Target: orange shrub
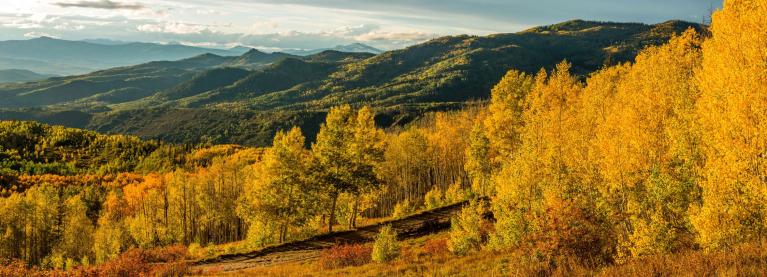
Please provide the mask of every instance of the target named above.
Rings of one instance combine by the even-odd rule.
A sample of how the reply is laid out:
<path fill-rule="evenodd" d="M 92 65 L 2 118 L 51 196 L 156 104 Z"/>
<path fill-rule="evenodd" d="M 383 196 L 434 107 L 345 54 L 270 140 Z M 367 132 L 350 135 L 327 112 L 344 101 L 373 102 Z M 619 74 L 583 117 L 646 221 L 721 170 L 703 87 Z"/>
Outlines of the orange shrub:
<path fill-rule="evenodd" d="M 356 244 L 352 244 L 348 245 L 337 245 L 323 251 L 320 257 L 319 262 L 322 267 L 326 269 L 340 268 L 350 266 L 359 266 L 371 262 L 372 247 L 366 245 Z"/>
<path fill-rule="evenodd" d="M 423 247 L 423 251 L 430 256 L 435 257 L 442 257 L 446 255 L 449 251 L 447 243 L 447 239 L 443 238 L 439 238 L 435 239 L 427 240 Z"/>
<path fill-rule="evenodd" d="M 186 246 L 182 245 L 176 245 L 167 247 L 145 250 L 147 257 L 147 262 L 156 263 L 166 263 L 179 261 L 183 261 L 187 256 L 188 252 Z"/>
<path fill-rule="evenodd" d="M 45 276 L 44 272 L 40 271 L 35 267 L 29 267 L 26 262 L 19 260 L 12 260 L 0 259 L 0 276 L 4 277 L 7 276 Z"/>
<path fill-rule="evenodd" d="M 146 251 L 139 249 L 132 249 L 121 254 L 113 260 L 99 266 L 99 274 L 106 276 L 142 276 L 147 274 L 151 269 L 150 265 L 146 262 Z"/>
<path fill-rule="evenodd" d="M 99 276 L 183 276 L 189 267 L 185 260 L 187 256 L 187 250 L 185 246 L 172 246 L 168 247 L 147 250 L 139 249 L 130 249 L 113 260 L 98 266 L 96 269 Z"/>

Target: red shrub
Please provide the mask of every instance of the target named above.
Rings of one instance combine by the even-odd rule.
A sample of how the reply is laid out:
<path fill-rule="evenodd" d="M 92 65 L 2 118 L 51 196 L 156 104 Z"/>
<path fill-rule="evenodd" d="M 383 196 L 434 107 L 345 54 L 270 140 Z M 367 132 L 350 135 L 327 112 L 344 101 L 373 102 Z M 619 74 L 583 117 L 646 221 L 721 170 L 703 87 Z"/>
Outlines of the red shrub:
<path fill-rule="evenodd" d="M 319 262 L 324 268 L 329 269 L 351 266 L 359 266 L 371 262 L 372 247 L 359 244 L 353 244 L 349 245 L 337 245 L 323 251 L 320 257 Z"/>
<path fill-rule="evenodd" d="M 44 276 L 44 272 L 41 271 L 34 267 L 29 267 L 26 262 L 19 260 L 10 260 L 0 259 L 0 276 L 4 277 L 7 276 Z"/>
<path fill-rule="evenodd" d="M 151 267 L 147 262 L 146 256 L 147 256 L 145 251 L 140 249 L 131 249 L 126 252 L 121 254 L 117 258 L 99 266 L 99 274 L 105 276 L 140 276 L 144 275 L 150 271 Z"/>
<path fill-rule="evenodd" d="M 98 271 L 100 276 L 183 276 L 186 271 L 188 266 L 185 260 L 187 256 L 187 249 L 183 246 L 173 246 L 169 247 L 148 250 L 138 249 L 130 249 L 113 260 L 98 266 Z"/>
<path fill-rule="evenodd" d="M 182 245 L 176 245 L 163 248 L 159 248 L 146 250 L 145 249 L 147 262 L 154 263 L 166 263 L 180 261 L 186 259 L 188 252 L 186 247 Z"/>
<path fill-rule="evenodd" d="M 447 244 L 447 239 L 442 238 L 440 239 L 433 239 L 426 241 L 423 247 L 424 252 L 433 257 L 441 257 L 446 255 L 449 251 Z"/>

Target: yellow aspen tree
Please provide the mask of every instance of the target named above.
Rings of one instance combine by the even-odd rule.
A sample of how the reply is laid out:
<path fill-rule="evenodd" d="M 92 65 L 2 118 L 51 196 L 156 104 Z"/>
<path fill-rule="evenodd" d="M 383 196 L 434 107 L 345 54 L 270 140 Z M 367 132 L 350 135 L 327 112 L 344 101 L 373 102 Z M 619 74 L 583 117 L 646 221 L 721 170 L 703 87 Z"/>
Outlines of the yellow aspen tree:
<path fill-rule="evenodd" d="M 700 235 L 700 243 L 705 247 L 711 249 L 730 247 L 737 243 L 764 238 L 767 188 L 767 93 L 767 33 L 764 29 L 767 24 L 767 2 L 760 0 L 726 0 L 724 8 L 713 15 L 712 37 L 703 44 L 703 64 L 698 76 L 698 82 L 702 95 L 697 107 L 704 140 L 706 161 L 701 184 L 703 191 L 703 204 L 693 222 Z"/>
<path fill-rule="evenodd" d="M 384 132 L 380 129 L 376 128 L 374 119 L 375 113 L 370 107 L 362 107 L 357 113 L 353 128 L 354 133 L 350 143 L 348 151 L 352 161 L 351 167 L 352 173 L 351 175 L 354 185 L 351 191 L 353 198 L 352 209 L 349 219 L 349 228 L 355 228 L 359 209 L 361 193 L 369 193 L 378 188 L 380 184 L 378 175 L 375 170 L 383 160 L 385 147 Z"/>
<path fill-rule="evenodd" d="M 313 216 L 315 201 L 315 191 L 306 178 L 307 172 L 309 153 L 304 147 L 305 140 L 299 128 L 294 128 L 287 132 L 277 132 L 273 142 L 273 146 L 266 151 L 262 161 L 255 166 L 253 184 L 246 190 L 244 206 L 240 206 L 240 214 L 245 216 L 254 215 L 247 218 L 253 227 L 264 226 L 277 226 L 276 235 L 278 242 L 285 242 L 296 229 L 304 226 Z M 252 230 L 250 234 L 260 234 L 260 237 L 250 237 L 250 241 L 266 241 L 265 238 L 273 235 L 270 230 Z"/>
<path fill-rule="evenodd" d="M 610 215 L 617 232 L 619 244 L 618 255 L 619 260 L 626 257 L 671 252 L 693 245 L 693 232 L 688 216 L 688 207 L 698 201 L 695 169 L 700 161 L 698 150 L 699 139 L 693 123 L 694 106 L 699 94 L 693 82 L 693 74 L 700 64 L 701 57 L 699 37 L 691 30 L 673 39 L 666 45 L 648 48 L 638 55 L 634 64 L 618 77 L 612 102 L 596 131 L 592 153 L 598 161 L 603 182 L 600 189 L 608 205 Z M 594 81 L 589 87 L 605 86 L 604 82 Z"/>
<path fill-rule="evenodd" d="M 333 108 L 329 111 L 325 122 L 320 128 L 316 141 L 312 147 L 313 160 L 312 171 L 316 175 L 314 179 L 320 186 L 326 189 L 327 195 L 330 202 L 328 212 L 328 232 L 332 232 L 333 225 L 336 223 L 336 213 L 338 205 L 338 199 L 340 195 L 353 189 L 354 184 L 350 183 L 351 179 L 351 166 L 352 162 L 348 151 L 348 146 L 353 137 L 354 131 L 354 114 L 350 105 L 345 105 Z"/>
<path fill-rule="evenodd" d="M 524 124 L 523 113 L 525 109 L 525 99 L 532 88 L 534 84 L 534 79 L 526 73 L 510 69 L 498 84 L 491 90 L 491 101 L 488 107 L 488 115 L 484 122 L 486 133 L 491 149 L 500 160 L 510 158 L 521 141 L 520 136 L 521 129 Z"/>
<path fill-rule="evenodd" d="M 66 257 L 79 260 L 85 258 L 92 259 L 93 239 L 94 227 L 91 221 L 86 214 L 87 208 L 81 199 L 79 195 L 67 200 L 66 205 L 67 209 L 66 212 L 65 229 L 63 230 L 61 239 L 58 246 L 59 250 L 63 252 Z"/>
<path fill-rule="evenodd" d="M 469 137 L 470 140 L 469 145 L 466 149 L 466 162 L 464 167 L 472 181 L 472 191 L 479 195 L 494 195 L 493 189 L 490 185 L 490 177 L 492 173 L 492 167 L 490 161 L 490 144 L 481 124 L 476 124 L 472 130 Z"/>
<path fill-rule="evenodd" d="M 571 149 L 568 145 L 573 133 L 569 129 L 575 121 L 574 108 L 579 94 L 582 88 L 578 81 L 569 74 L 570 64 L 564 61 L 549 75 L 543 70 L 537 75 L 532 89 L 525 99 L 527 107 L 523 114 L 523 126 L 520 133 L 521 143 L 510 161 L 505 163 L 499 173 L 493 179 L 498 194 L 494 202 L 495 215 L 499 215 L 496 227 L 498 231 L 492 239 L 495 246 L 500 247 L 517 245 L 524 237 L 539 230 L 545 218 L 546 198 L 568 197 L 566 195 L 576 183 L 569 179 L 567 162 Z"/>

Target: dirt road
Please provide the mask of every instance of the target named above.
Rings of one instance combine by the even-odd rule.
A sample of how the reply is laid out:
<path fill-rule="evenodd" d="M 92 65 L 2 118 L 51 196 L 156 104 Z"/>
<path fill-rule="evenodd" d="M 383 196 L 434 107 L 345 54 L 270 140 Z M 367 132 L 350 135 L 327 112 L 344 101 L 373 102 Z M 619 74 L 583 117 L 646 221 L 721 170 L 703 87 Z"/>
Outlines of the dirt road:
<path fill-rule="evenodd" d="M 336 232 L 314 237 L 301 241 L 267 247 L 250 253 L 225 255 L 210 259 L 199 261 L 193 264 L 192 271 L 201 273 L 212 272 L 224 272 L 235 271 L 253 267 L 273 265 L 311 260 L 318 258 L 322 250 L 338 244 L 363 243 L 373 241 L 379 230 L 382 226 L 391 225 L 393 229 L 397 231 L 399 239 L 418 237 L 445 230 L 450 227 L 450 220 L 452 216 L 456 215 L 467 202 L 463 202 L 399 219 L 359 228 L 356 230 Z"/>

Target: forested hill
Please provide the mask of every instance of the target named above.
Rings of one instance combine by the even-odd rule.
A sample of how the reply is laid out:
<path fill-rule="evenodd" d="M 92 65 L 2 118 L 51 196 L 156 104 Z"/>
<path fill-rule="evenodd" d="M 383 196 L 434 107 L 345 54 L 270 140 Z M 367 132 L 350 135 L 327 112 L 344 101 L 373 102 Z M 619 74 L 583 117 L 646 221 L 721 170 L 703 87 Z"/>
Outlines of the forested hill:
<path fill-rule="evenodd" d="M 24 180 L 24 176 L 101 176 L 129 172 L 147 173 L 152 172 L 166 172 L 182 168 L 190 169 L 208 165 L 216 158 L 233 154 L 247 148 L 231 145 L 201 146 L 169 144 L 152 140 L 143 140 L 137 137 L 121 135 L 104 135 L 92 131 L 48 125 L 29 121 L 0 121 L 0 198 L 12 192 L 22 191 L 39 180 L 33 178 Z M 99 179 L 75 178 L 77 184 L 87 183 Z M 61 177 L 57 182 L 68 184 L 65 177 Z M 261 150 L 253 148 L 248 150 L 257 154 Z"/>
<path fill-rule="evenodd" d="M 402 124 L 428 111 L 454 109 L 466 101 L 486 99 L 492 86 L 511 68 L 532 73 L 544 68 L 549 69 L 563 60 L 571 61 L 574 74 L 584 76 L 608 64 L 630 61 L 646 46 L 664 43 L 674 34 L 690 28 L 702 28 L 696 24 L 674 21 L 651 25 L 632 23 L 606 23 L 575 20 L 554 25 L 539 27 L 517 33 L 482 36 L 453 36 L 440 38 L 406 48 L 377 55 L 328 51 L 304 57 L 281 53 L 270 54 L 252 51 L 240 57 L 225 57 L 206 55 L 175 62 L 158 62 L 24 84 L 0 85 L 0 115 L 4 119 L 26 119 L 58 123 L 105 132 L 125 133 L 177 142 L 193 142 L 236 143 L 254 145 L 267 145 L 277 129 L 285 128 L 285 121 L 305 127 L 310 141 L 325 111 L 330 107 L 345 103 L 371 105 L 381 113 L 379 124 Z"/>

